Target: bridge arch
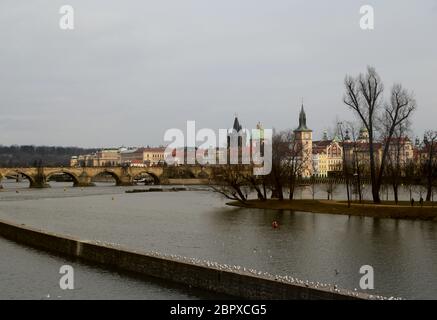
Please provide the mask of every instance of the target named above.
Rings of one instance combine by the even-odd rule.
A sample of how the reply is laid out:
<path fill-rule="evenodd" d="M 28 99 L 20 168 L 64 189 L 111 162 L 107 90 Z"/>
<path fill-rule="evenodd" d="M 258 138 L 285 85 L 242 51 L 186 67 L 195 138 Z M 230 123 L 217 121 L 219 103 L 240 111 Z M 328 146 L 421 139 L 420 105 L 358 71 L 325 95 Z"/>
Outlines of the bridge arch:
<path fill-rule="evenodd" d="M 55 171 L 50 173 L 46 175 L 46 181 L 49 181 L 49 178 L 54 175 L 59 174 L 64 174 L 70 177 L 73 181 L 73 185 L 76 186 L 80 184 L 79 178 L 73 173 L 68 171 L 69 170 L 58 170 L 60 171 Z"/>
<path fill-rule="evenodd" d="M 31 187 L 36 184 L 34 183 L 36 182 L 34 177 L 31 175 L 21 170 L 9 170 L 11 171 L 7 171 L 2 174 L 0 172 L 0 181 L 5 178 L 9 176 L 20 175 L 24 176 L 29 182 L 30 185 L 29 186 Z"/>
<path fill-rule="evenodd" d="M 136 178 L 142 175 L 146 174 L 153 178 L 155 186 L 160 184 L 160 180 L 158 176 L 155 174 L 147 170 L 141 170 L 143 171 L 135 172 L 135 173 L 132 178 L 135 181 Z"/>
<path fill-rule="evenodd" d="M 122 183 L 120 176 L 116 174 L 116 173 L 110 170 L 106 169 L 101 171 L 100 171 L 94 174 L 91 178 L 93 179 L 97 177 L 97 176 L 106 175 L 110 175 L 115 180 L 116 184 L 117 185 L 121 185 Z"/>

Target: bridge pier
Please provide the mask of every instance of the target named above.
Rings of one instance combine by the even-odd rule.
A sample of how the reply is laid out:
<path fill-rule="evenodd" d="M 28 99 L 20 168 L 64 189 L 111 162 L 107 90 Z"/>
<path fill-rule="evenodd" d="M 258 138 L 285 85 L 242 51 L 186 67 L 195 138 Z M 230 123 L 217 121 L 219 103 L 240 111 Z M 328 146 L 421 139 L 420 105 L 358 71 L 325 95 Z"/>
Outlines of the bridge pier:
<path fill-rule="evenodd" d="M 157 182 L 159 183 L 157 184 L 164 185 L 169 185 L 170 183 L 169 178 L 165 177 L 160 178 Z M 156 181 L 155 182 L 156 184 Z"/>
<path fill-rule="evenodd" d="M 76 187 L 88 187 L 95 186 L 95 185 L 91 180 L 93 179 L 84 172 L 81 173 L 74 182 L 73 186 Z"/>
<path fill-rule="evenodd" d="M 50 188 L 50 185 L 46 182 L 44 178 L 42 179 L 37 179 L 33 180 L 33 178 L 30 182 L 30 188 Z"/>
<path fill-rule="evenodd" d="M 120 176 L 119 179 L 116 180 L 116 185 L 119 186 L 133 186 L 134 184 L 133 177 L 129 174 L 124 174 Z"/>
<path fill-rule="evenodd" d="M 119 186 L 132 186 L 135 184 L 132 182 L 117 182 L 116 185 Z"/>
<path fill-rule="evenodd" d="M 30 187 L 31 188 L 49 188 L 50 186 L 47 182 L 46 176 L 44 173 L 44 169 L 42 168 L 37 168 L 36 173 L 32 175 L 29 175 Z"/>

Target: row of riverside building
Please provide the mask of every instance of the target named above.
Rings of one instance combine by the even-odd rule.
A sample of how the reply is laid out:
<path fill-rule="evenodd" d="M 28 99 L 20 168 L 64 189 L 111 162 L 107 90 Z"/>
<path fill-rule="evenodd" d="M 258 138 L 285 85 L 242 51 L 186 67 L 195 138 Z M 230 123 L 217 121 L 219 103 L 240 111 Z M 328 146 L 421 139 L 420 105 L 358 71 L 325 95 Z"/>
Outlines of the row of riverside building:
<path fill-rule="evenodd" d="M 364 128 L 361 129 L 357 138 L 352 140 L 347 130 L 344 137 L 341 140 L 337 135 L 330 139 L 325 131 L 322 140 L 313 141 L 312 130 L 307 127 L 306 120 L 306 115 L 302 104 L 299 119 L 299 127 L 294 131 L 297 142 L 301 147 L 303 162 L 301 173 L 301 177 L 325 177 L 338 175 L 342 175 L 344 167 L 344 161 L 348 162 L 348 167 L 352 169 L 358 164 L 365 170 L 370 167 L 369 140 L 369 132 Z M 410 163 L 420 162 L 426 152 L 420 145 L 418 138 L 414 144 L 407 136 L 400 138 L 392 138 L 389 144 L 387 160 L 394 159 L 399 163 L 400 167 L 404 167 Z M 382 159 L 384 145 L 380 142 L 374 142 L 373 147 L 376 166 L 380 164 Z"/>
<path fill-rule="evenodd" d="M 79 166 L 82 167 L 115 166 L 125 165 L 142 167 L 147 166 L 154 166 L 162 164 L 164 161 L 164 155 L 165 147 L 152 147 L 130 148 L 120 147 L 122 148 L 109 148 L 103 149 L 91 154 L 73 156 L 70 161 L 70 166 L 75 167 Z"/>
<path fill-rule="evenodd" d="M 197 154 L 195 159 L 199 160 L 199 154 L 203 164 L 214 164 L 219 163 L 220 159 L 228 157 L 230 148 L 235 139 L 236 145 L 240 151 L 248 141 L 250 145 L 246 147 L 248 153 L 250 153 L 255 143 L 248 139 L 246 140 L 246 136 L 238 133 L 243 129 L 236 115 L 232 126 L 233 131 L 228 133 L 227 142 L 227 146 L 223 146 L 210 149 L 203 149 L 187 147 L 174 149 L 171 154 L 166 154 L 166 148 L 163 146 L 157 147 L 105 148 L 91 154 L 80 155 L 71 157 L 70 164 L 71 167 L 85 167 L 118 166 L 145 167 L 163 165 L 166 161 L 171 156 L 175 165 L 186 164 L 191 162 L 187 159 L 188 154 Z M 263 130 L 259 122 L 256 127 L 261 131 L 260 136 L 263 137 Z"/>
<path fill-rule="evenodd" d="M 344 159 L 358 163 L 364 168 L 368 167 L 370 162 L 369 149 L 369 135 L 366 129 L 360 129 L 359 136 L 351 140 L 348 130 L 342 140 L 337 136 L 329 138 L 325 131 L 322 139 L 313 141 L 313 131 L 307 127 L 306 116 L 303 104 L 299 116 L 299 125 L 294 131 L 296 141 L 301 147 L 302 167 L 299 175 L 306 178 L 311 176 L 322 177 L 334 176 L 342 173 Z M 135 166 L 140 167 L 161 165 L 165 163 L 166 158 L 164 145 L 159 147 L 117 148 L 102 149 L 92 154 L 73 156 L 70 162 L 70 166 Z M 414 145 L 407 136 L 397 140 L 393 139 L 389 146 L 388 158 L 392 157 L 396 145 L 396 153 L 402 166 L 415 161 L 419 161 L 423 156 L 424 151 L 417 138 Z M 227 153 L 232 135 L 238 134 L 238 147 L 243 147 L 246 143 L 238 133 L 243 129 L 236 115 L 232 126 L 233 132 L 228 135 L 228 147 L 219 147 L 214 150 L 202 150 L 204 164 L 217 164 L 219 156 Z M 381 162 L 383 150 L 383 143 L 377 142 L 373 144 L 376 164 Z M 186 163 L 186 159 L 178 159 L 176 163 Z M 263 130 L 259 122 L 256 128 Z M 185 155 L 189 148 L 184 148 Z M 194 148 L 195 152 L 200 150 Z M 349 167 L 353 168 L 352 163 Z"/>

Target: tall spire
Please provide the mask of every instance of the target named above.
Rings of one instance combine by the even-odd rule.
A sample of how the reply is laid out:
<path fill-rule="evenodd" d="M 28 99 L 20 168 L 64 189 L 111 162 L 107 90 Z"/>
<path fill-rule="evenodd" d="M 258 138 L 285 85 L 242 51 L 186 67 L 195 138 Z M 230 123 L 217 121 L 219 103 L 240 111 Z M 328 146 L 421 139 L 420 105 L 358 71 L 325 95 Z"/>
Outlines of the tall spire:
<path fill-rule="evenodd" d="M 235 117 L 234 121 L 233 128 L 236 132 L 239 132 L 242 128 L 240 124 L 236 113 L 235 112 Z"/>
<path fill-rule="evenodd" d="M 300 113 L 299 118 L 299 127 L 295 130 L 298 131 L 312 131 L 307 127 L 306 120 L 306 116 L 303 103 L 303 98 L 302 100 L 302 104 Z"/>

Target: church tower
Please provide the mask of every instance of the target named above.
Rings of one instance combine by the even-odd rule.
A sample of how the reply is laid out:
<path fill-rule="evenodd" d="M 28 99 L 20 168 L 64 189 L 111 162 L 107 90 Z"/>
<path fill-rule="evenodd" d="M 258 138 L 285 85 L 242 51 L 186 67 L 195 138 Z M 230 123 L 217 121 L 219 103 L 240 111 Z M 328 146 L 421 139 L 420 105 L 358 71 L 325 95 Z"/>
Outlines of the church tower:
<path fill-rule="evenodd" d="M 235 113 L 234 124 L 233 122 L 232 132 L 228 133 L 227 140 L 227 146 L 228 150 L 231 146 L 231 145 L 234 138 L 237 143 L 238 144 L 234 147 L 238 147 L 240 150 L 245 143 L 245 140 L 241 131 L 242 127 L 240 123 L 236 114 Z"/>
<path fill-rule="evenodd" d="M 299 117 L 299 127 L 293 132 L 295 133 L 296 145 L 300 154 L 300 158 L 302 162 L 301 177 L 306 178 L 311 177 L 313 173 L 312 156 L 312 130 L 307 127 L 306 120 L 306 116 L 303 104 L 302 105 Z"/>

